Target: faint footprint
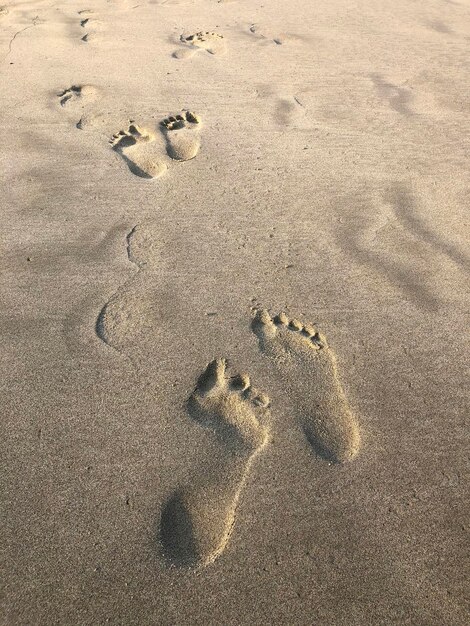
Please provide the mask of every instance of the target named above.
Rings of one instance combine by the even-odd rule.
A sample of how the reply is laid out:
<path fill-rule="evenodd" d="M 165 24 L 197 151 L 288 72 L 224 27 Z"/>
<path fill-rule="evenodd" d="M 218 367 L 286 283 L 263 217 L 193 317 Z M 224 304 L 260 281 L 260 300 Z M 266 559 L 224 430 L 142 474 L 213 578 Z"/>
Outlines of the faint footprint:
<path fill-rule="evenodd" d="M 129 126 L 127 130 L 122 130 L 117 133 L 110 139 L 113 149 L 120 154 L 133 174 L 143 178 L 159 178 L 166 171 L 167 167 L 163 160 L 156 158 L 154 147 L 149 147 L 155 140 L 155 135 L 149 131 L 136 125 L 133 120 L 129 120 Z"/>
<path fill-rule="evenodd" d="M 176 51 L 172 54 L 176 58 L 186 58 L 193 55 L 195 51 L 194 49 L 201 49 L 205 50 L 211 54 L 216 55 L 224 54 L 226 51 L 226 45 L 223 35 L 213 32 L 201 32 L 189 35 L 184 34 L 180 36 L 180 41 L 188 47 Z"/>
<path fill-rule="evenodd" d="M 82 115 L 76 124 L 76 127 L 81 130 L 92 130 L 104 127 L 107 121 L 107 117 L 103 114 L 94 112 L 87 112 Z"/>
<path fill-rule="evenodd" d="M 370 77 L 374 84 L 380 96 L 388 101 L 390 107 L 400 114 L 408 116 L 414 114 L 410 107 L 413 99 L 412 91 L 410 88 L 396 85 L 386 80 L 378 73 L 370 74 Z"/>
<path fill-rule="evenodd" d="M 173 159 L 182 161 L 186 161 L 195 157 L 199 151 L 200 145 L 198 126 L 201 122 L 200 117 L 189 111 L 184 111 L 180 114 L 164 119 L 161 123 L 165 136 L 167 144 L 167 153 Z"/>
<path fill-rule="evenodd" d="M 165 558 L 172 564 L 189 566 L 206 565 L 214 561 L 225 549 L 233 531 L 236 511 L 242 490 L 254 460 L 267 443 L 269 432 L 266 422 L 269 418 L 269 399 L 263 394 L 259 394 L 251 388 L 248 376 L 242 375 L 226 378 L 226 360 L 218 359 L 210 363 L 200 378 L 196 388 L 189 398 L 187 406 L 190 416 L 204 427 L 213 430 L 221 445 L 221 458 L 208 467 L 206 472 L 187 487 L 174 492 L 163 508 L 160 523 L 160 540 Z"/>
<path fill-rule="evenodd" d="M 271 41 L 278 45 L 282 45 L 289 42 L 301 40 L 303 38 L 297 35 L 286 33 L 282 33 L 278 35 L 274 36 L 270 35 L 266 35 L 263 33 L 264 29 L 256 24 L 252 24 L 249 30 L 252 34 L 256 35 L 259 39 L 267 42 Z"/>
<path fill-rule="evenodd" d="M 8 8 L 5 6 L 1 6 L 0 9 L 0 19 L 6 16 L 9 12 Z"/>
<path fill-rule="evenodd" d="M 133 362 L 128 350 L 139 336 L 151 329 L 154 323 L 154 317 L 155 300 L 153 292 L 148 289 L 148 282 L 142 290 L 139 280 L 139 273 L 146 268 L 148 261 L 155 264 L 159 258 L 157 247 L 154 241 L 150 240 L 147 232 L 136 224 L 126 236 L 126 244 L 127 260 L 134 265 L 135 272 L 115 292 L 102 308 L 95 322 L 95 330 L 98 337 L 106 344 Z"/>
<path fill-rule="evenodd" d="M 304 325 L 296 320 L 289 320 L 284 313 L 272 318 L 266 310 L 255 310 L 252 328 L 258 338 L 261 351 L 271 360 L 297 411 L 297 417 L 310 444 L 319 455 L 332 462 L 343 462 L 351 459 L 358 453 L 360 446 L 360 436 L 357 421 L 350 409 L 338 377 L 335 356 L 328 346 L 325 339 L 309 325 Z"/>
<path fill-rule="evenodd" d="M 98 91 L 93 85 L 74 85 L 62 91 L 57 94 L 61 107 L 72 105 L 83 105 L 95 99 L 96 99 Z"/>

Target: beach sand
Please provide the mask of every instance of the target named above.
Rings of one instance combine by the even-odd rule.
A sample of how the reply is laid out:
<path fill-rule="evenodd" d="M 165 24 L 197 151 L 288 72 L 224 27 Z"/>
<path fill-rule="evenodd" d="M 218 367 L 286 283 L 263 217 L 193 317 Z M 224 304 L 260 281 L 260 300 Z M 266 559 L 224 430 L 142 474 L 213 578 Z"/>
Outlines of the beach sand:
<path fill-rule="evenodd" d="M 470 105 L 470 6 L 467 0 L 316 0 L 310 3 L 293 0 L 6 0 L 0 11 L 2 230 L 1 363 L 2 625 L 22 625 L 369 625 L 457 626 L 469 623 L 468 519 L 468 321 L 470 250 L 468 234 Z"/>

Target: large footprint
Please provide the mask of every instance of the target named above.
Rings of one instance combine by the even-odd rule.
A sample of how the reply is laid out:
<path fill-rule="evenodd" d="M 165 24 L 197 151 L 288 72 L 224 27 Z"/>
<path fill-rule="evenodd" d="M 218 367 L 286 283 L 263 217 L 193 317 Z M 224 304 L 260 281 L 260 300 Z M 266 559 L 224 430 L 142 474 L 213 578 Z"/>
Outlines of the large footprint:
<path fill-rule="evenodd" d="M 161 126 L 166 138 L 168 155 L 174 160 L 185 161 L 192 159 L 197 155 L 200 147 L 200 142 L 198 128 L 201 122 L 200 117 L 194 113 L 186 110 L 179 114 L 165 119 L 161 122 Z"/>
<path fill-rule="evenodd" d="M 214 431 L 220 441 L 222 456 L 208 468 L 203 477 L 197 478 L 188 487 L 175 491 L 162 510 L 160 529 L 160 540 L 165 558 L 172 564 L 191 566 L 207 565 L 215 560 L 224 550 L 232 533 L 238 501 L 245 482 L 254 460 L 267 443 L 269 431 L 265 424 L 269 414 L 269 399 L 263 394 L 259 394 L 251 388 L 248 376 L 240 375 L 230 378 L 226 377 L 226 360 L 218 359 L 210 363 L 200 378 L 196 388 L 188 400 L 188 411 L 191 417 L 203 426 Z"/>
<path fill-rule="evenodd" d="M 319 455 L 331 462 L 342 462 L 350 460 L 358 453 L 360 446 L 360 435 L 357 421 L 349 407 L 338 376 L 335 357 L 324 337 L 309 325 L 304 325 L 296 320 L 289 320 L 284 313 L 272 318 L 266 310 L 255 310 L 252 328 L 258 338 L 261 351 L 270 358 L 296 409 L 297 417 L 310 444 Z"/>
<path fill-rule="evenodd" d="M 154 149 L 150 146 L 155 140 L 155 135 L 149 131 L 136 125 L 133 120 L 129 120 L 129 126 L 127 130 L 122 130 L 115 134 L 110 140 L 112 146 L 122 157 L 132 173 L 140 177 L 149 179 L 160 177 L 167 169 L 166 164 L 160 158 L 156 158 Z"/>

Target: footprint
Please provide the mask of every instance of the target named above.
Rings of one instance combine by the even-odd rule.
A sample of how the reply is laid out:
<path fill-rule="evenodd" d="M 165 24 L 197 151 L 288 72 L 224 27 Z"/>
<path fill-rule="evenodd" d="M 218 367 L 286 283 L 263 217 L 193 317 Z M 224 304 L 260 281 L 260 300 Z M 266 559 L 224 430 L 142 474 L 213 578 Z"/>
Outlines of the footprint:
<path fill-rule="evenodd" d="M 277 45 L 282 45 L 289 42 L 297 41 L 303 39 L 300 36 L 288 33 L 282 33 L 276 36 L 268 35 L 264 34 L 265 29 L 256 24 L 252 24 L 249 29 L 252 34 L 256 35 L 257 38 L 266 42 L 273 42 Z"/>
<path fill-rule="evenodd" d="M 95 323 L 95 333 L 106 344 L 132 361 L 129 351 L 139 336 L 151 330 L 154 325 L 155 315 L 155 299 L 152 290 L 140 288 L 142 284 L 138 277 L 141 271 L 147 266 L 149 261 L 154 264 L 160 259 L 158 245 L 145 229 L 141 229 L 139 225 L 135 225 L 126 236 L 126 245 L 127 259 L 134 267 L 135 272 L 121 285 L 101 309 Z"/>
<path fill-rule="evenodd" d="M 149 322 L 151 315 L 151 301 L 147 298 L 135 295 L 123 286 L 116 293 L 105 305 L 100 312 L 96 321 L 95 331 L 99 338 L 109 346 L 120 352 L 124 352 L 145 329 Z"/>
<path fill-rule="evenodd" d="M 61 107 L 72 105 L 82 105 L 93 100 L 97 97 L 97 89 L 91 85 L 74 85 L 57 94 Z"/>
<path fill-rule="evenodd" d="M 6 16 L 9 12 L 8 8 L 5 6 L 0 6 L 0 18 L 2 18 Z"/>
<path fill-rule="evenodd" d="M 197 48 L 205 50 L 211 54 L 216 55 L 224 54 L 226 51 L 226 45 L 223 35 L 213 32 L 203 32 L 201 31 L 197 33 L 189 35 L 181 35 L 180 40 L 182 43 L 193 48 Z M 183 51 L 176 51 L 173 56 L 177 58 L 184 58 L 189 55 L 183 53 Z"/>
<path fill-rule="evenodd" d="M 189 111 L 182 111 L 182 113 L 163 120 L 161 123 L 165 136 L 167 144 L 167 153 L 173 160 L 186 161 L 195 157 L 199 151 L 200 145 L 198 126 L 201 122 L 199 116 Z"/>
<path fill-rule="evenodd" d="M 357 422 L 349 407 L 338 376 L 335 357 L 324 338 L 309 325 L 304 325 L 297 320 L 289 320 L 284 313 L 272 318 L 266 310 L 255 310 L 252 328 L 258 338 L 261 351 L 271 360 L 296 409 L 297 417 L 310 444 L 319 455 L 331 462 L 343 462 L 351 459 L 358 453 L 360 446 L 360 436 Z"/>
<path fill-rule="evenodd" d="M 188 59 L 193 57 L 198 51 L 198 49 L 194 48 L 185 47 L 177 50 L 173 52 L 172 56 L 177 59 L 181 60 L 182 59 Z"/>
<path fill-rule="evenodd" d="M 93 17 L 94 13 L 92 10 L 84 10 L 77 12 L 80 16 L 80 27 L 86 30 L 85 34 L 80 39 L 85 42 L 89 42 L 93 38 L 97 32 L 102 30 L 102 23 L 98 20 Z"/>
<path fill-rule="evenodd" d="M 238 375 L 231 378 L 226 377 L 226 361 L 218 358 L 209 364 L 199 380 L 187 403 L 189 415 L 201 425 L 214 431 L 220 443 L 222 454 L 221 459 L 207 468 L 203 476 L 187 487 L 174 492 L 165 505 L 160 519 L 160 539 L 165 559 L 173 565 L 203 566 L 213 562 L 224 550 L 231 536 L 234 527 L 236 510 L 244 484 L 255 459 L 268 442 L 269 430 L 265 424 L 269 417 L 269 398 L 252 390 L 248 375 Z"/>
<path fill-rule="evenodd" d="M 155 157 L 155 151 L 154 147 L 148 148 L 155 140 L 155 135 L 149 131 L 136 125 L 133 120 L 129 120 L 129 126 L 127 130 L 121 130 L 111 138 L 110 142 L 114 150 L 120 154 L 128 166 L 131 172 L 139 177 L 151 179 L 158 178 L 163 175 L 167 168 L 165 163 L 162 160 Z"/>
<path fill-rule="evenodd" d="M 382 75 L 375 73 L 370 75 L 379 95 L 388 101 L 390 107 L 400 114 L 408 116 L 413 115 L 413 110 L 409 107 L 412 103 L 413 97 L 412 88 L 397 85 L 385 79 Z"/>
<path fill-rule="evenodd" d="M 76 123 L 76 127 L 81 130 L 92 130 L 104 127 L 107 121 L 107 117 L 99 113 L 92 112 L 88 113 L 84 113 Z"/>

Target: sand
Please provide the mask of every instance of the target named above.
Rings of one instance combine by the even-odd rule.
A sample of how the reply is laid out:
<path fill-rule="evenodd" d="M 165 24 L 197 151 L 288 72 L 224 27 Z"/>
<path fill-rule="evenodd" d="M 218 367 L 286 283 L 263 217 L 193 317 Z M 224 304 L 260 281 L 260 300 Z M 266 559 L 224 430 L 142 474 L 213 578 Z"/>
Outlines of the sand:
<path fill-rule="evenodd" d="M 468 223 L 470 6 L 467 0 L 359 0 L 263 0 L 5 0 L 0 11 L 2 230 L 1 624 L 15 625 L 346 625 L 465 625 L 469 616 L 468 503 L 468 318 L 470 254 Z"/>

